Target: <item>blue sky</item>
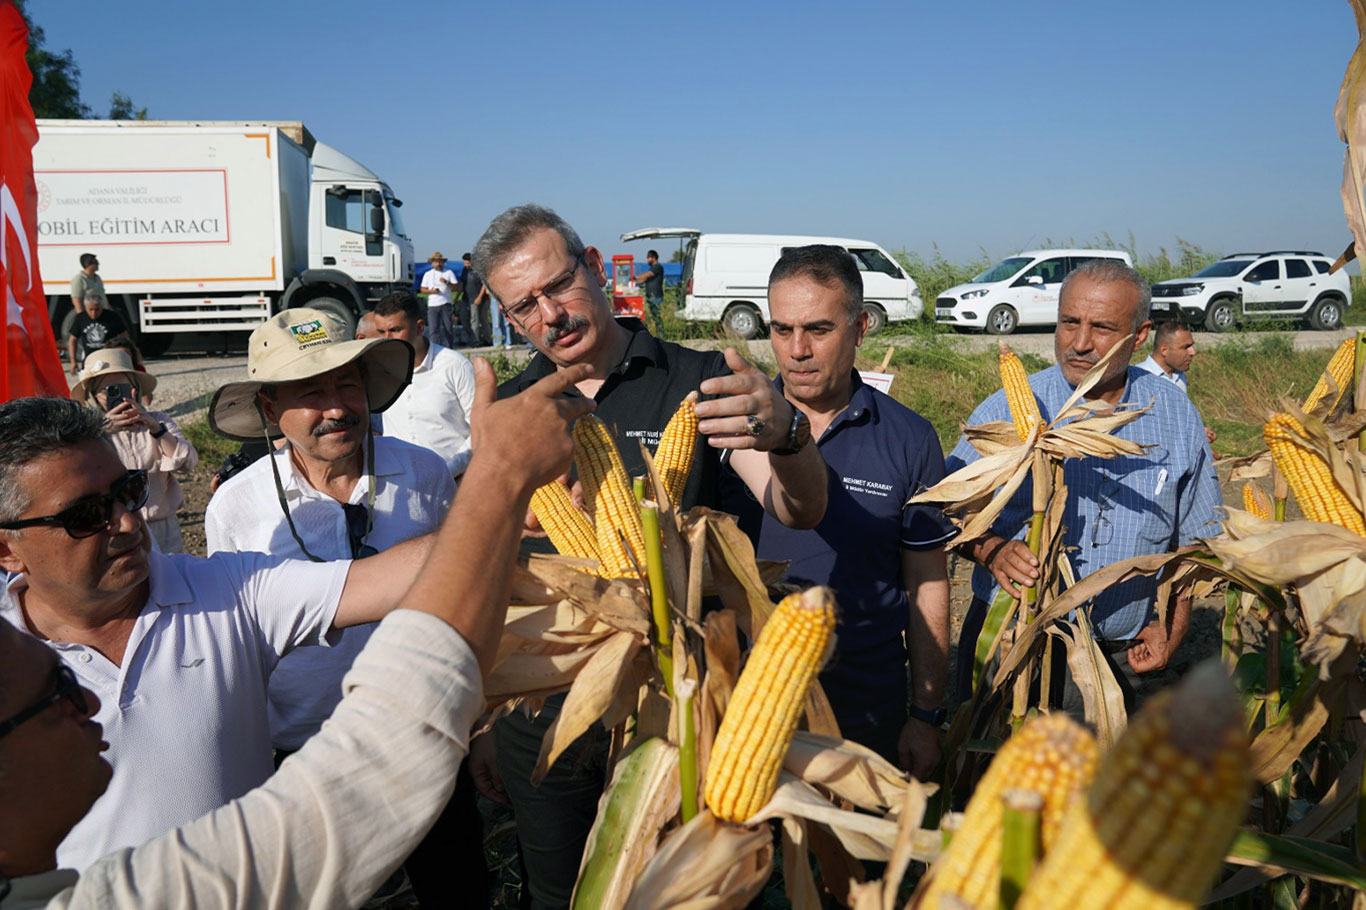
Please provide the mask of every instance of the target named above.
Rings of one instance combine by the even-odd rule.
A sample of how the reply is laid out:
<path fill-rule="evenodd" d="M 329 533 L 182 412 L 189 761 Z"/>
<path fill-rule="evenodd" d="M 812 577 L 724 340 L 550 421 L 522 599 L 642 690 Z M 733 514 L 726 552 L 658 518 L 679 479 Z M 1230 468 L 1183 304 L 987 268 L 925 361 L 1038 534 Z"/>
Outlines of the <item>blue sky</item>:
<path fill-rule="evenodd" d="M 1016 3 L 552 3 L 194 2 L 31 0 L 29 8 L 54 50 L 71 47 L 82 70 L 82 97 L 101 114 L 118 88 L 158 119 L 294 119 L 386 178 L 398 196 L 421 259 L 436 247 L 453 256 L 469 248 L 492 216 L 511 204 L 532 200 L 557 208 L 591 244 L 644 257 L 645 244 L 620 245 L 618 234 L 645 225 L 683 225 L 718 231 L 835 234 L 930 254 L 935 244 L 951 259 L 1002 255 L 1046 242 L 1133 236 L 1141 253 L 1185 239 L 1215 251 L 1294 247 L 1337 254 L 1349 241 L 1339 196 L 1342 156 L 1331 108 L 1357 36 L 1348 2 Z"/>

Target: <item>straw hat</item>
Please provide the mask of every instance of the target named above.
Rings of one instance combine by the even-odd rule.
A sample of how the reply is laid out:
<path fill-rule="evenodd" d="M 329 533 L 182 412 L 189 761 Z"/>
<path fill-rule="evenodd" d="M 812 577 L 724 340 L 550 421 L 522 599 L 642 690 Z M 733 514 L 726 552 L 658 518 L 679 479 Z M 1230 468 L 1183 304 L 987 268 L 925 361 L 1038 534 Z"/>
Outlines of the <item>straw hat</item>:
<path fill-rule="evenodd" d="M 158 379 L 150 374 L 136 371 L 130 354 L 122 349 L 113 348 L 96 350 L 88 355 L 77 382 L 71 387 L 72 400 L 85 401 L 95 380 L 100 377 L 115 374 L 127 374 L 131 376 L 141 395 L 150 394 L 156 387 Z"/>
<path fill-rule="evenodd" d="M 430 256 L 427 261 L 431 263 L 439 261 L 444 262 L 448 261 L 444 255 L 441 252 L 437 251 Z"/>
<path fill-rule="evenodd" d="M 207 412 L 210 425 L 218 434 L 241 441 L 258 439 L 265 433 L 274 438 L 282 434 L 277 424 L 266 423 L 257 406 L 257 393 L 264 384 L 286 383 L 311 378 L 360 360 L 363 367 L 370 410 L 377 413 L 388 408 L 408 385 L 413 370 L 414 350 L 405 340 L 386 338 L 354 340 L 341 319 L 329 313 L 307 308 L 287 309 L 256 328 L 249 337 L 248 381 L 225 384 L 214 393 Z"/>

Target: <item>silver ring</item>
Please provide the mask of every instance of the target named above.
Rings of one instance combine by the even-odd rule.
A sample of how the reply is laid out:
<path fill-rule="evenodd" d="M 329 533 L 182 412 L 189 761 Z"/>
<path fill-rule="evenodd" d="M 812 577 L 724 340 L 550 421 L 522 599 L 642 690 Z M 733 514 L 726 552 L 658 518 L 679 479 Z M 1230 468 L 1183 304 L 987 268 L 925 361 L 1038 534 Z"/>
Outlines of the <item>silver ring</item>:
<path fill-rule="evenodd" d="M 757 438 L 764 430 L 767 423 L 755 415 L 747 415 L 746 418 L 748 435 Z"/>

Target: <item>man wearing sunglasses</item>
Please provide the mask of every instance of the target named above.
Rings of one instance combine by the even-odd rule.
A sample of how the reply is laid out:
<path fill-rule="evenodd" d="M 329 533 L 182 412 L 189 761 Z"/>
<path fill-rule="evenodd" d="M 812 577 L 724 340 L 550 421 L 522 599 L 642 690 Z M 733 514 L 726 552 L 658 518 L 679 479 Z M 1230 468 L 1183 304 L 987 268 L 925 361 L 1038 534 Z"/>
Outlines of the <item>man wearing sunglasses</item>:
<path fill-rule="evenodd" d="M 616 320 L 603 287 L 607 278 L 600 251 L 584 245 L 572 227 L 552 211 L 534 204 L 511 208 L 493 220 L 475 247 L 472 266 L 513 323 L 538 351 L 524 372 L 500 386 L 500 396 L 516 395 L 544 377 L 584 363 L 592 367 L 589 376 L 575 385 L 576 392 L 597 402 L 597 413 L 614 435 L 629 475 L 645 473 L 639 443 L 654 449 L 667 422 L 689 391 L 703 395 L 696 408 L 702 439 L 680 507 L 702 505 L 749 511 L 743 484 L 768 513 L 786 526 L 810 528 L 820 521 L 826 508 L 826 467 L 810 438 L 808 418 L 784 399 L 764 374 L 733 350 L 700 352 L 654 338 L 639 320 Z M 562 699 L 552 697 L 535 719 L 518 713 L 501 720 L 495 730 L 497 763 L 476 750 L 470 764 L 483 792 L 498 800 L 504 787 L 514 807 L 533 909 L 567 906 L 603 783 L 607 739 L 600 727 L 592 729 L 568 749 L 537 788 L 529 781 L 544 731 L 556 716 Z M 722 497 L 723 479 L 736 477 L 737 497 Z M 723 451 L 734 474 L 722 471 Z"/>
<path fill-rule="evenodd" d="M 387 411 L 409 393 L 414 351 L 409 341 L 384 335 L 360 341 L 349 339 L 342 323 L 319 311 L 303 308 L 283 311 L 251 333 L 245 381 L 227 384 L 214 395 L 209 411 L 214 428 L 233 439 L 285 437 L 286 443 L 221 485 L 206 510 L 205 527 L 208 553 L 257 551 L 294 559 L 346 560 L 367 557 L 403 541 L 436 530 L 456 493 L 451 471 L 438 453 L 394 436 L 376 436 L 370 432 L 370 412 Z M 375 627 L 368 624 L 345 630 L 326 648 L 300 648 L 285 656 L 271 675 L 268 689 L 271 733 L 277 764 L 315 734 L 342 698 L 342 680 Z M 467 776 L 454 804 L 406 868 L 424 907 L 447 904 L 457 880 L 469 889 L 486 878 L 482 851 L 466 849 L 483 838 L 473 784 Z M 469 402 L 473 402 L 473 372 L 470 368 Z"/>
<path fill-rule="evenodd" d="M 437 815 L 466 752 L 468 731 L 484 703 L 481 677 L 492 667 L 505 618 L 522 513 L 535 489 L 566 469 L 572 449 L 568 425 L 593 405 L 561 394 L 580 374 L 555 375 L 515 401 L 496 403 L 493 370 L 481 363 L 475 421 L 478 447 L 469 467 L 469 494 L 462 493 L 440 531 L 430 560 L 397 611 L 381 624 L 347 678 L 348 690 L 329 725 L 267 781 L 226 806 L 139 846 L 118 850 L 78 874 L 60 862 L 58 846 L 107 790 L 136 768 L 114 748 L 100 754 L 114 738 L 105 693 L 75 681 L 66 655 L 3 621 L 0 626 L 0 907 L 220 907 L 285 908 L 358 906 L 413 848 Z M 166 777 L 210 773 L 179 748 L 171 747 L 152 769 Z M 134 531 L 136 516 L 116 504 L 107 530 L 91 540 Z M 65 534 L 61 527 L 28 526 L 21 535 Z M 155 710 L 156 693 L 146 693 L 142 709 Z M 41 494 L 22 515 L 50 504 Z M 175 799 L 174 786 L 147 799 Z M 0 430 L 13 415 L 0 405 Z M 120 805 L 120 811 L 139 812 L 139 805 Z"/>
<path fill-rule="evenodd" d="M 430 547 L 430 537 L 404 544 L 366 560 L 314 563 L 258 553 L 222 554 L 209 560 L 155 552 L 140 508 L 148 494 L 145 474 L 125 468 L 105 434 L 103 414 L 74 401 L 52 398 L 24 398 L 0 404 L 0 568 L 15 575 L 0 594 L 0 619 L 46 643 L 100 700 L 95 715 L 123 768 L 105 797 L 73 828 L 58 853 L 63 866 L 80 869 L 113 848 L 136 845 L 245 793 L 273 773 L 265 685 L 281 656 L 302 645 L 326 643 L 335 630 L 379 619 L 397 604 Z"/>

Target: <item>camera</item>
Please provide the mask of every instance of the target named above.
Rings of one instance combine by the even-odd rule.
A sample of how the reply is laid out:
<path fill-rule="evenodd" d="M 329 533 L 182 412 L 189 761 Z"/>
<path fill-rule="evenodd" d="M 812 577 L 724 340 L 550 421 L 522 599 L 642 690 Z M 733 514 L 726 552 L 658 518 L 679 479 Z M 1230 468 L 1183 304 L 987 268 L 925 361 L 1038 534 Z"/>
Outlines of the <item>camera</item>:
<path fill-rule="evenodd" d="M 239 451 L 228 455 L 224 460 L 217 473 L 220 484 L 251 465 L 256 459 Z"/>

